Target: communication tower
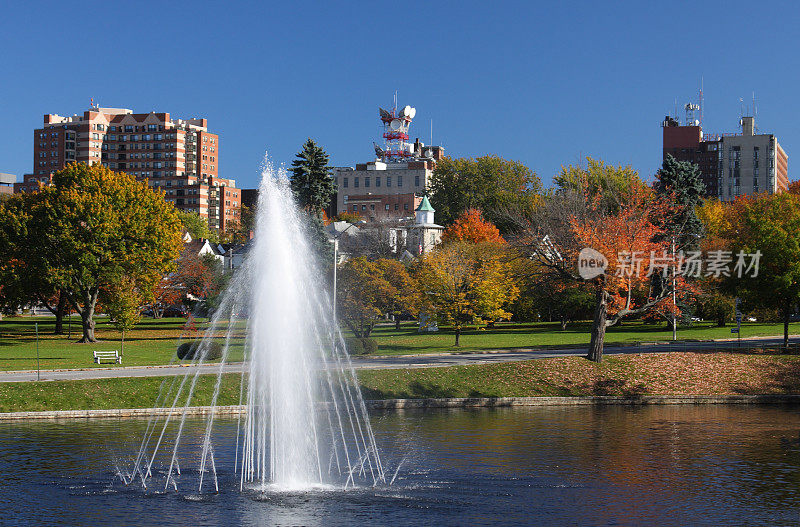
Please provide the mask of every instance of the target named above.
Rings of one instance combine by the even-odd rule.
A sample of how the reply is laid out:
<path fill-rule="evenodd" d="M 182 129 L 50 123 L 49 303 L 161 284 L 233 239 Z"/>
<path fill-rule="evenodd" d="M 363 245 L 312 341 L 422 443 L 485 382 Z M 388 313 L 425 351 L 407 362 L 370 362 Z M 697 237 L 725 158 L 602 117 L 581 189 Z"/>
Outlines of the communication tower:
<path fill-rule="evenodd" d="M 415 155 L 413 144 L 408 142 L 409 138 L 408 130 L 416 113 L 416 109 L 407 105 L 398 112 L 396 105 L 391 111 L 379 108 L 380 119 L 384 127 L 384 131 L 382 135 L 385 143 L 384 148 L 375 145 L 375 154 L 385 162 L 393 162 L 402 161 Z"/>

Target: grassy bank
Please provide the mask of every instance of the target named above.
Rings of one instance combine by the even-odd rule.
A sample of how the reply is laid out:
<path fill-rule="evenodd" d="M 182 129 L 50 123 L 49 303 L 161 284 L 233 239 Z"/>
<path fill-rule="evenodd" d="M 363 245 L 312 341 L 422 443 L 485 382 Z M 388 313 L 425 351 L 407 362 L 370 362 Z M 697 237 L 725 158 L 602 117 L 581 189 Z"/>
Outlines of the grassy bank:
<path fill-rule="evenodd" d="M 735 395 L 758 394 L 800 394 L 800 356 L 720 353 L 673 353 L 632 355 L 605 358 L 599 365 L 578 357 L 569 357 L 487 365 L 459 366 L 444 368 L 363 371 L 359 375 L 365 397 L 375 399 L 392 398 L 463 397 L 621 395 Z"/>
<path fill-rule="evenodd" d="M 173 378 L 165 377 L 142 377 L 138 378 L 121 378 L 74 381 L 29 382 L 19 383 L 0 383 L 0 412 L 99 409 L 132 408 L 152 408 L 160 394 L 172 393 L 166 402 L 158 405 L 169 407 L 175 401 L 177 389 L 180 379 L 173 385 Z M 231 405 L 239 403 L 239 383 L 241 376 L 237 374 L 226 374 L 223 380 L 218 398 L 218 405 Z M 192 406 L 210 405 L 216 380 L 214 375 L 198 376 Z M 178 399 L 178 406 L 185 404 L 185 397 Z"/>
<path fill-rule="evenodd" d="M 393 398 L 541 396 L 608 395 L 699 395 L 800 394 L 800 356 L 717 353 L 635 354 L 608 358 L 598 365 L 581 358 L 569 357 L 499 364 L 420 369 L 359 371 L 359 377 L 365 397 L 370 399 Z M 0 383 L 0 412 L 129 408 L 151 408 L 163 388 L 162 381 L 172 382 L 172 378 L 124 378 L 83 381 L 63 381 L 16 383 Z M 225 375 L 218 403 L 222 405 L 239 404 L 239 374 Z M 199 378 L 193 405 L 204 405 L 210 402 L 216 376 L 206 375 Z"/>

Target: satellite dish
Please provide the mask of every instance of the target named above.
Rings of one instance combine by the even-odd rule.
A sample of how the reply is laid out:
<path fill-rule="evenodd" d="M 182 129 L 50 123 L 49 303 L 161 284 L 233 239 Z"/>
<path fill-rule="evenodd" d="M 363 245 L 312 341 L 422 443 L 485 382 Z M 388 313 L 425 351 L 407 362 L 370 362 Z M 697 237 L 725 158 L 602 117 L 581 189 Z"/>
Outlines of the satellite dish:
<path fill-rule="evenodd" d="M 410 116 L 412 109 L 410 106 L 411 105 L 407 105 L 403 108 L 402 113 L 402 115 L 406 117 Z"/>
<path fill-rule="evenodd" d="M 415 117 L 416 113 L 416 108 L 411 107 L 409 111 L 406 115 L 411 119 L 412 119 Z"/>
<path fill-rule="evenodd" d="M 389 126 L 391 130 L 396 131 L 401 129 L 402 125 L 402 123 L 400 119 L 394 119 L 390 122 Z"/>

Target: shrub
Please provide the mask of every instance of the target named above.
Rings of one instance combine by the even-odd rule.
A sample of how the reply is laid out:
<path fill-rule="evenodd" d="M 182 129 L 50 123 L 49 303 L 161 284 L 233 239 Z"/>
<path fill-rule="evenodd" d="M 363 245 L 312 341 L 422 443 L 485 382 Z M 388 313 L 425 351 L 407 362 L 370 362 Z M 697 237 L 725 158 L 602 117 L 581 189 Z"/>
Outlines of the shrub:
<path fill-rule="evenodd" d="M 360 340 L 363 348 L 363 354 L 374 354 L 378 349 L 378 345 L 376 340 L 372 338 L 365 338 Z"/>
<path fill-rule="evenodd" d="M 177 349 L 177 355 L 180 360 L 192 360 L 195 358 L 195 354 L 202 341 L 201 340 L 183 342 Z M 212 340 L 209 345 L 206 356 L 204 360 L 209 361 L 221 358 L 223 349 L 223 343 L 218 340 Z"/>
<path fill-rule="evenodd" d="M 361 355 L 365 353 L 364 347 L 361 339 L 357 338 L 346 338 L 345 343 L 348 354 L 353 355 Z"/>

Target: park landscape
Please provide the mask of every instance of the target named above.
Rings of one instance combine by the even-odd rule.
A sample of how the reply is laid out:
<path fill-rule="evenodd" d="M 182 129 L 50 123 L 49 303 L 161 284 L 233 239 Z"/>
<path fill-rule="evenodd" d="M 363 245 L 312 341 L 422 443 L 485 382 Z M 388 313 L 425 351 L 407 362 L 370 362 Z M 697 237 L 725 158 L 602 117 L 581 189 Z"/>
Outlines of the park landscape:
<path fill-rule="evenodd" d="M 536 6 L 459 9 L 431 6 L 402 25 L 427 51 L 389 55 L 414 58 L 414 76 L 364 81 L 364 63 L 385 63 L 387 43 L 348 34 L 354 20 L 362 34 L 382 23 L 317 7 L 304 13 L 306 27 L 279 10 L 229 9 L 209 15 L 193 24 L 221 35 L 194 48 L 165 46 L 202 70 L 202 89 L 183 80 L 153 88 L 126 74 L 150 99 L 105 84 L 103 90 L 143 106 L 169 104 L 183 112 L 215 105 L 205 93 L 223 95 L 224 110 L 212 113 L 226 133 L 215 133 L 206 119 L 102 106 L 93 99 L 83 115 L 44 114 L 44 127 L 34 130 L 34 166 L 20 181 L 0 173 L 0 475 L 7 483 L 2 515 L 8 523 L 28 525 L 794 525 L 800 513 L 800 181 L 791 181 L 786 154 L 773 133 L 756 127 L 757 105 L 740 99 L 739 132 L 709 132 L 704 126 L 704 81 L 682 120 L 677 106 L 662 120 L 663 148 L 653 157 L 629 107 L 658 113 L 652 100 L 632 94 L 657 89 L 640 68 L 673 60 L 673 44 L 643 12 L 614 14 L 622 40 L 638 50 L 660 41 L 659 61 L 635 61 L 603 40 L 585 39 L 600 32 L 571 9 L 552 19 Z M 375 98 L 381 143 L 373 143 L 366 163 L 351 162 L 351 131 L 367 122 L 359 111 Z M 120 23 L 113 53 L 125 48 L 135 63 L 155 53 Z M 456 103 L 442 134 L 435 143 L 433 114 Z M 406 90 L 438 105 L 418 109 L 402 103 Z M 745 85 L 716 68 L 710 84 Z M 0 155 L 17 156 L 18 144 L 2 140 Z M 159 5 L 176 22 L 195 15 Z M 650 74 L 675 90 L 662 66 Z M 585 59 L 599 48 L 616 59 Z M 377 100 L 390 81 L 392 104 Z M 430 126 L 429 144 L 411 135 Z M 615 72 L 613 81 L 596 69 L 602 62 Z M 138 27 L 159 27 L 152 12 Z M 786 121 L 766 109 L 764 123 Z M 97 49 L 113 69 L 121 61 Z M 283 36 L 274 20 L 282 20 L 292 32 Z M 736 44 L 740 53 L 766 43 Z M 554 104 L 530 97 L 547 91 Z M 613 104 L 614 119 L 597 112 Z"/>

